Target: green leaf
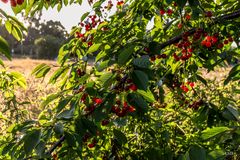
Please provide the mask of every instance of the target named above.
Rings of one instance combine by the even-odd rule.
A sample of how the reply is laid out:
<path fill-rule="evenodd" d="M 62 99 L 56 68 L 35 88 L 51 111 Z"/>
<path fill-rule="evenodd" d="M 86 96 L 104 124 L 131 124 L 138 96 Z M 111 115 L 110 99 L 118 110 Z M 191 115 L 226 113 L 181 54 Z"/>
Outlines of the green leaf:
<path fill-rule="evenodd" d="M 10 61 L 11 59 L 11 57 L 9 45 L 5 39 L 1 36 L 0 37 L 0 53 L 1 53 L 6 56 Z"/>
<path fill-rule="evenodd" d="M 42 63 L 44 64 L 40 64 L 36 67 L 35 68 L 32 72 L 32 73 L 30 74 L 35 75 L 36 78 L 42 78 L 43 77 L 50 71 L 51 67 L 46 64 Z"/>
<path fill-rule="evenodd" d="M 5 66 L 1 58 L 0 59 L 0 64 L 2 67 L 6 67 Z"/>
<path fill-rule="evenodd" d="M 87 119 L 84 118 L 81 120 L 84 127 L 84 128 L 88 129 L 91 134 L 96 135 L 98 128 L 95 124 L 95 123 Z"/>
<path fill-rule="evenodd" d="M 37 145 L 40 141 L 41 134 L 41 130 L 39 129 L 33 129 L 33 130 L 26 134 L 24 138 L 24 150 L 27 156 L 28 155 L 29 155 Z"/>
<path fill-rule="evenodd" d="M 19 13 L 26 8 L 27 4 L 27 0 L 23 0 L 25 1 L 20 5 L 15 6 L 17 7 L 11 7 L 14 13 L 17 14 Z"/>
<path fill-rule="evenodd" d="M 84 20 L 90 13 L 91 12 L 87 12 L 83 14 L 81 18 L 81 21 L 85 21 Z"/>
<path fill-rule="evenodd" d="M 227 106 L 225 110 L 224 110 L 222 114 L 224 118 L 229 119 L 227 120 L 231 120 L 240 121 L 239 114 L 238 110 L 232 106 L 228 105 L 230 106 Z"/>
<path fill-rule="evenodd" d="M 41 157 L 39 158 L 43 158 L 46 148 L 46 144 L 42 139 L 35 148 L 36 154 L 39 156 Z"/>
<path fill-rule="evenodd" d="M 132 78 L 134 83 L 137 85 L 138 89 L 144 90 L 146 91 L 148 87 L 148 83 L 149 79 L 148 80 L 148 75 L 142 71 L 138 70 L 134 70 L 132 74 Z"/>
<path fill-rule="evenodd" d="M 180 8 L 182 8 L 186 5 L 187 1 L 188 0 L 177 0 L 175 1 Z"/>
<path fill-rule="evenodd" d="M 203 131 L 202 132 L 201 138 L 204 140 L 207 140 L 216 136 L 224 133 L 231 130 L 229 129 L 231 128 L 225 127 L 212 127 L 214 128 L 209 128 Z"/>
<path fill-rule="evenodd" d="M 13 83 L 15 83 L 21 87 L 25 89 L 26 89 L 27 85 L 26 79 L 25 78 L 21 73 L 17 72 L 11 72 L 10 75 L 11 75 L 13 79 Z"/>
<path fill-rule="evenodd" d="M 149 62 L 149 57 L 147 56 L 143 56 L 139 58 L 135 58 L 133 61 L 133 65 L 134 65 L 140 68 L 149 68 L 151 64 L 150 60 Z"/>
<path fill-rule="evenodd" d="M 127 99 L 130 104 L 136 108 L 137 113 L 143 114 L 143 113 L 147 112 L 148 106 L 147 102 L 143 99 L 143 97 L 135 93 L 130 93 L 129 95 L 128 93 Z"/>
<path fill-rule="evenodd" d="M 206 160 L 207 159 L 206 156 L 206 152 L 204 148 L 197 146 L 192 146 L 191 148 L 190 146 L 189 152 L 189 156 L 190 160 Z"/>
<path fill-rule="evenodd" d="M 49 96 L 45 99 L 47 100 L 45 100 L 41 103 L 40 107 L 43 108 L 48 105 L 48 104 L 52 102 L 59 97 L 59 94 L 52 94 L 48 95 Z"/>
<path fill-rule="evenodd" d="M 204 78 L 199 75 L 196 75 L 196 78 L 200 81 L 205 85 L 207 86 L 207 82 Z"/>
<path fill-rule="evenodd" d="M 188 0 L 189 4 L 191 7 L 191 8 L 195 9 L 195 7 L 199 5 L 199 1 L 197 0 Z"/>
<path fill-rule="evenodd" d="M 98 51 L 100 47 L 102 44 L 103 43 L 95 43 L 97 44 L 93 44 L 88 50 L 87 53 L 92 53 Z"/>
<path fill-rule="evenodd" d="M 146 91 L 138 89 L 137 92 L 138 93 L 143 96 L 144 99 L 151 103 L 155 102 L 155 99 L 153 93 L 149 90 Z"/>
<path fill-rule="evenodd" d="M 66 140 L 69 146 L 71 147 L 75 147 L 76 145 L 76 139 L 74 135 L 69 132 L 66 132 L 65 134 Z"/>
<path fill-rule="evenodd" d="M 60 122 L 59 122 L 55 124 L 53 129 L 56 134 L 61 135 L 64 133 L 64 127 L 62 123 Z"/>
<path fill-rule="evenodd" d="M 69 119 L 73 118 L 74 114 L 74 106 L 73 108 L 69 110 L 65 110 L 59 114 L 58 114 L 56 118 L 59 119 Z"/>
<path fill-rule="evenodd" d="M 61 67 L 55 71 L 50 78 L 48 83 L 54 84 L 55 82 L 56 84 L 57 79 L 66 72 L 69 68 L 67 67 Z"/>
<path fill-rule="evenodd" d="M 120 131 L 116 129 L 113 130 L 114 136 L 119 144 L 122 145 L 126 144 L 127 143 L 127 139 L 125 135 L 125 134 Z"/>
<path fill-rule="evenodd" d="M 118 59 L 118 64 L 121 66 L 125 65 L 129 60 L 134 51 L 134 46 L 133 44 L 131 45 L 126 46 L 121 49 L 120 48 Z"/>
<path fill-rule="evenodd" d="M 240 64 L 238 64 L 234 66 L 230 71 L 228 75 L 228 76 L 224 82 L 224 85 L 226 85 L 232 80 L 234 76 L 239 75 L 240 75 Z"/>
<path fill-rule="evenodd" d="M 103 86 L 105 88 L 107 88 L 110 84 L 111 86 L 111 83 L 113 79 L 114 74 L 111 72 L 107 72 L 103 74 L 99 79 L 99 80 Z"/>
<path fill-rule="evenodd" d="M 208 160 L 223 160 L 226 158 L 223 158 L 227 155 L 226 154 L 223 150 L 213 150 L 215 151 L 210 151 L 212 152 L 208 153 Z"/>
<path fill-rule="evenodd" d="M 157 15 L 156 15 L 154 19 L 154 23 L 155 27 L 159 29 L 163 29 L 163 25 L 164 23 L 162 21 L 161 16 Z"/>
<path fill-rule="evenodd" d="M 59 102 L 56 108 L 56 112 L 59 113 L 61 111 L 62 111 L 63 108 L 69 103 L 72 98 L 73 97 L 68 97 L 66 98 L 65 98 L 59 101 Z"/>

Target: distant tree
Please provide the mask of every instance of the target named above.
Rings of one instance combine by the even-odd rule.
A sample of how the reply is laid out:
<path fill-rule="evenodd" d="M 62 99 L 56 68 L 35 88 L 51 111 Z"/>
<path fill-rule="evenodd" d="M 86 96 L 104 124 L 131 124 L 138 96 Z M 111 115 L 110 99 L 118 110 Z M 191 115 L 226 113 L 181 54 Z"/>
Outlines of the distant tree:
<path fill-rule="evenodd" d="M 22 56 L 25 55 L 29 56 L 33 58 L 48 59 L 48 58 L 53 59 L 57 57 L 58 51 L 58 50 L 62 44 L 66 41 L 67 33 L 67 32 L 63 25 L 58 21 L 43 21 L 42 23 L 41 18 L 42 14 L 40 12 L 39 14 L 33 17 L 28 17 L 24 19 L 24 23 L 28 25 L 28 32 L 26 36 L 24 38 L 22 42 L 18 42 L 18 41 L 14 39 L 12 35 L 8 33 L 8 32 L 3 25 L 0 25 L 0 35 L 2 35 L 9 43 L 11 47 L 14 54 Z"/>

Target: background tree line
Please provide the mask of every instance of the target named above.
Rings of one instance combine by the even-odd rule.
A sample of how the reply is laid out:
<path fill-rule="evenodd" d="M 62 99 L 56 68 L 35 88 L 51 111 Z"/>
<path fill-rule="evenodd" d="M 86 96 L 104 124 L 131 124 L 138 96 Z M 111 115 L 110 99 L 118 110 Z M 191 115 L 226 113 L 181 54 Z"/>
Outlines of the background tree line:
<path fill-rule="evenodd" d="M 41 13 L 37 15 L 37 16 L 25 18 L 23 23 L 27 24 L 28 28 L 28 32 L 24 37 L 23 41 L 21 42 L 17 41 L 12 35 L 8 33 L 3 24 L 0 25 L 0 35 L 1 35 L 8 41 L 10 46 L 11 46 L 11 52 L 14 57 L 23 57 L 25 56 L 33 58 L 42 59 L 54 59 L 57 57 L 60 46 L 65 42 L 66 42 L 67 32 L 63 25 L 58 21 L 41 21 Z"/>

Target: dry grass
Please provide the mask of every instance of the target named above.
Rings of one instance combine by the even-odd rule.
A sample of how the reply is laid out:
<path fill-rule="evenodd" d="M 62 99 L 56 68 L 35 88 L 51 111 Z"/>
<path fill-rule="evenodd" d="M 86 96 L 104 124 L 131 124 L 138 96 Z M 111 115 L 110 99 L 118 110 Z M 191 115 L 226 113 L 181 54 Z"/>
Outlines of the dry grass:
<path fill-rule="evenodd" d="M 41 110 L 40 106 L 41 98 L 46 96 L 47 95 L 56 91 L 56 88 L 52 85 L 48 84 L 49 76 L 43 79 L 37 79 L 32 75 L 31 74 L 32 70 L 39 64 L 44 63 L 52 67 L 51 71 L 50 71 L 49 75 L 56 69 L 57 64 L 55 61 L 43 60 L 23 59 L 14 59 L 11 61 L 4 61 L 5 66 L 7 67 L 9 71 L 17 71 L 21 73 L 26 77 L 27 83 L 27 89 L 25 90 L 23 89 L 19 89 L 16 94 L 20 102 L 27 101 L 31 103 L 24 109 L 27 109 L 31 114 L 31 118 L 37 118 L 37 116 L 40 112 Z"/>
<path fill-rule="evenodd" d="M 31 74 L 32 70 L 39 64 L 44 63 L 49 65 L 53 67 L 52 68 L 51 71 L 48 75 L 51 75 L 51 72 L 52 72 L 56 69 L 57 63 L 54 61 L 44 60 L 22 59 L 14 59 L 11 61 L 6 61 L 4 62 L 7 67 L 10 71 L 12 70 L 17 71 L 21 73 L 26 77 L 27 81 L 27 89 L 25 90 L 19 90 L 17 93 L 17 97 L 18 97 L 20 101 L 28 101 L 31 103 L 29 106 L 28 110 L 30 111 L 32 119 L 33 118 L 37 118 L 38 113 L 41 111 L 40 104 L 42 98 L 51 93 L 53 93 L 57 90 L 55 86 L 48 84 L 49 76 L 48 76 L 44 79 L 38 79 L 34 78 Z M 228 68 L 220 68 L 215 71 L 212 71 L 208 73 L 206 70 L 202 70 L 203 77 L 207 79 L 215 80 L 218 82 L 222 81 L 227 75 L 230 69 L 230 67 L 226 67 Z"/>

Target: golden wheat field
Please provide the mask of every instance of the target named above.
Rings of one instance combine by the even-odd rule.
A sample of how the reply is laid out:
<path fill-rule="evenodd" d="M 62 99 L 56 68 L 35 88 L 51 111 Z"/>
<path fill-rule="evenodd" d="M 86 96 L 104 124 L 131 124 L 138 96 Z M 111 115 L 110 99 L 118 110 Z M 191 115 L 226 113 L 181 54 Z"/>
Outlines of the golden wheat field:
<path fill-rule="evenodd" d="M 17 96 L 20 101 L 26 101 L 30 102 L 30 105 L 28 105 L 28 111 L 30 111 L 31 118 L 37 118 L 38 113 L 41 111 L 40 104 L 40 100 L 41 102 L 42 98 L 51 93 L 54 93 L 57 89 L 56 87 L 48 83 L 49 78 L 51 74 L 52 73 L 58 68 L 58 64 L 54 61 L 46 60 L 36 60 L 25 58 L 27 59 L 14 59 L 11 61 L 4 61 L 5 65 L 8 69 L 10 71 L 12 70 L 17 71 L 21 73 L 26 77 L 27 83 L 27 89 L 23 90 L 24 89 L 19 89 L 17 93 Z M 230 69 L 230 67 L 226 67 L 228 68 L 219 68 L 215 71 L 207 72 L 206 70 L 202 70 L 203 77 L 207 79 L 210 79 L 217 82 L 218 81 L 222 81 L 227 75 Z M 43 63 L 50 65 L 52 68 L 51 70 L 44 79 L 36 79 L 35 77 L 31 75 L 32 70 L 39 64 L 40 64 Z"/>

